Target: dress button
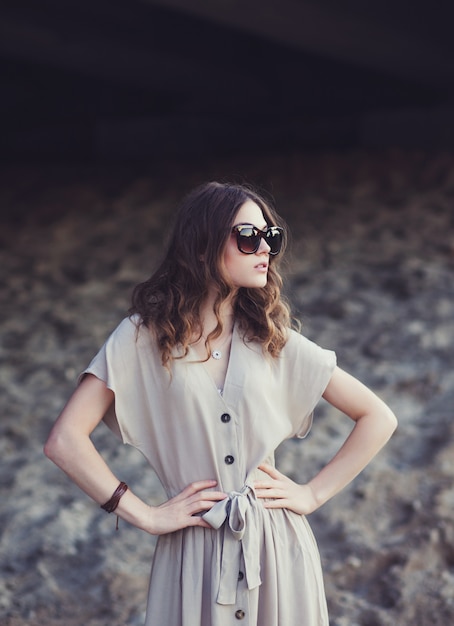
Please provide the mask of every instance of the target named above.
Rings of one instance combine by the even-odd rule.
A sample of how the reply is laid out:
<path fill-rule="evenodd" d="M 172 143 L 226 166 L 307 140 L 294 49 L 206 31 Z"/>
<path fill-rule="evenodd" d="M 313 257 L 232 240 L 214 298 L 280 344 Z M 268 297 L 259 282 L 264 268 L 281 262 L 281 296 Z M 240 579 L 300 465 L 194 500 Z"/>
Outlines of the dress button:
<path fill-rule="evenodd" d="M 238 575 L 238 581 L 240 581 L 244 579 L 244 573 L 240 571 Z"/>
<path fill-rule="evenodd" d="M 237 610 L 235 613 L 235 615 L 236 619 L 240 620 L 244 618 L 245 616 L 245 611 L 243 610 Z"/>
<path fill-rule="evenodd" d="M 223 423 L 227 423 L 229 422 L 231 418 L 229 414 L 225 413 L 221 415 L 221 420 Z"/>
<path fill-rule="evenodd" d="M 234 457 L 231 455 L 227 455 L 224 460 L 227 465 L 230 465 L 234 463 Z"/>

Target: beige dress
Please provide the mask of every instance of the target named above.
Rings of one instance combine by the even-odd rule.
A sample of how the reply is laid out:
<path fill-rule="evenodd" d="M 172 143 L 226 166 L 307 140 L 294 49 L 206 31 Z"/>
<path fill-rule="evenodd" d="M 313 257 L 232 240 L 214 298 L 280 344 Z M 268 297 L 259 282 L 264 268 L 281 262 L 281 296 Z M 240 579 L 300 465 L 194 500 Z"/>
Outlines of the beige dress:
<path fill-rule="evenodd" d="M 335 353 L 322 349 L 293 330 L 279 358 L 265 358 L 258 343 L 245 343 L 239 330 L 235 327 L 225 385 L 221 395 L 203 364 L 192 351 L 183 359 L 174 361 L 172 376 L 162 367 L 160 354 L 150 333 L 142 326 L 138 332 L 134 320 L 124 319 L 86 370 L 104 381 L 115 392 L 115 409 L 103 418 L 122 441 L 138 448 L 156 472 L 169 498 L 176 495 L 191 482 L 203 479 L 217 479 L 219 489 L 229 494 L 229 498 L 217 504 L 204 516 L 213 528 L 193 527 L 159 537 L 153 561 L 145 626 L 227 626 L 237 624 L 267 626 L 328 626 L 328 617 L 318 548 L 306 518 L 287 510 L 267 510 L 254 494 L 253 481 L 264 476 L 256 467 L 264 461 L 274 464 L 274 451 L 283 440 L 294 436 L 305 437 L 311 427 L 313 410 L 330 380 L 335 364 Z"/>

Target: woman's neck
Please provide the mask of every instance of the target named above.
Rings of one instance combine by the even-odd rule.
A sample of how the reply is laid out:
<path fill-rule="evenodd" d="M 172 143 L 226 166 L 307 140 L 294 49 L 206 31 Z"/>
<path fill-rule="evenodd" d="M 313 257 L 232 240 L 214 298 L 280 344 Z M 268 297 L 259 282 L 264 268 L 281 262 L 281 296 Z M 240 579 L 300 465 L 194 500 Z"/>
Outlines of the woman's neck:
<path fill-rule="evenodd" d="M 202 323 L 203 335 L 206 337 L 215 329 L 218 323 L 214 309 L 215 294 L 209 294 L 209 295 L 203 304 L 200 311 L 200 318 Z M 233 298 L 229 298 L 221 303 L 219 314 L 223 328 L 223 334 L 226 332 L 231 332 L 233 325 L 234 311 L 233 302 Z"/>

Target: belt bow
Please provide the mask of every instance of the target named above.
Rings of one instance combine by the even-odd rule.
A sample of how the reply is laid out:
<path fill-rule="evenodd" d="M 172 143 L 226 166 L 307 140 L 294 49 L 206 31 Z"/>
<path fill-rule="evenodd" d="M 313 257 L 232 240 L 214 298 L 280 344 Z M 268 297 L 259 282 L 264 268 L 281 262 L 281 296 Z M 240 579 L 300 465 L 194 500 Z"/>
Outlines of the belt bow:
<path fill-rule="evenodd" d="M 215 530 L 219 529 L 227 520 L 223 540 L 220 579 L 217 600 L 218 604 L 234 604 L 236 600 L 236 592 L 240 563 L 240 557 L 242 552 L 245 566 L 245 573 L 248 589 L 253 589 L 261 584 L 260 571 L 260 555 L 258 531 L 254 515 L 251 515 L 251 502 L 256 499 L 253 488 L 246 484 L 240 491 L 231 491 L 224 500 L 218 502 L 208 511 L 203 515 L 203 519 L 209 523 Z"/>

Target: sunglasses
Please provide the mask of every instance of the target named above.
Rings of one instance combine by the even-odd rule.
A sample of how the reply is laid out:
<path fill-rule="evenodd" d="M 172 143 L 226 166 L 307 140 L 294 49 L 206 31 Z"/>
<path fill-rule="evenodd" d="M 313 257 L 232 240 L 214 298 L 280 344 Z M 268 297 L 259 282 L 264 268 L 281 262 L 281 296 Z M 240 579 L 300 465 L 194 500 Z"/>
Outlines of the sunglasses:
<path fill-rule="evenodd" d="M 239 251 L 245 254 L 255 254 L 259 248 L 262 238 L 270 248 L 269 255 L 277 255 L 281 250 L 283 241 L 284 231 L 281 227 L 274 226 L 270 226 L 263 231 L 250 224 L 239 224 L 232 227 L 232 233 L 236 235 L 237 246 Z"/>

